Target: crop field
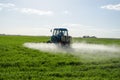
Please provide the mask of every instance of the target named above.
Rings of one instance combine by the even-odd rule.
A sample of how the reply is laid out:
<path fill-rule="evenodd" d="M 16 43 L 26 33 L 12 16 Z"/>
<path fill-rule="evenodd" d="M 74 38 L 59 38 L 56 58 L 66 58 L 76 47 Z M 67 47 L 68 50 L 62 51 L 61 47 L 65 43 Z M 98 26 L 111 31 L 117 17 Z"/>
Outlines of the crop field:
<path fill-rule="evenodd" d="M 97 51 L 97 56 L 94 52 L 96 51 L 93 51 L 94 54 L 88 50 L 89 53 L 85 52 L 86 50 L 86 48 L 85 50 L 78 53 L 83 53 L 80 55 L 76 54 L 76 52 L 65 52 L 67 53 L 61 52 L 55 52 L 55 53 L 49 50 L 50 51 L 46 51 L 35 49 L 29 48 L 24 46 L 25 43 L 44 43 L 48 41 L 50 37 L 46 37 L 42 36 L 41 37 L 37 36 L 0 36 L 0 80 L 120 80 L 120 50 L 119 52 L 120 46 L 120 39 L 116 39 L 94 38 L 75 38 L 73 39 L 73 43 L 79 42 L 80 43 L 85 43 L 85 46 L 82 47 L 86 47 L 90 45 L 90 49 L 92 49 L 97 46 L 95 45 L 91 46 L 90 44 L 97 44 L 99 50 L 104 50 L 103 48 L 99 49 L 99 47 L 98 45 L 105 47 L 107 46 L 107 50 L 106 48 L 107 51 Z M 84 44 L 78 44 L 82 46 Z M 109 47 L 111 49 L 109 51 L 108 49 Z M 118 51 L 114 51 L 116 48 L 117 50 Z M 114 50 L 111 50 L 113 47 L 114 49 Z M 84 55 L 84 52 L 86 53 L 88 53 Z M 112 51 L 114 52 L 109 52 Z"/>

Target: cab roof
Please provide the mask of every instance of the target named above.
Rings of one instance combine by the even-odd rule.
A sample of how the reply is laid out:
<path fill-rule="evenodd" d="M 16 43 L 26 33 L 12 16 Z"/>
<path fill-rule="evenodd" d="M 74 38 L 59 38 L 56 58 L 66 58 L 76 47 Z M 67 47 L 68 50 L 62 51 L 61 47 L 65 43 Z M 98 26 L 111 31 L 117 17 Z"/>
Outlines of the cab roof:
<path fill-rule="evenodd" d="M 68 31 L 66 28 L 54 28 L 54 30 L 59 30 Z"/>

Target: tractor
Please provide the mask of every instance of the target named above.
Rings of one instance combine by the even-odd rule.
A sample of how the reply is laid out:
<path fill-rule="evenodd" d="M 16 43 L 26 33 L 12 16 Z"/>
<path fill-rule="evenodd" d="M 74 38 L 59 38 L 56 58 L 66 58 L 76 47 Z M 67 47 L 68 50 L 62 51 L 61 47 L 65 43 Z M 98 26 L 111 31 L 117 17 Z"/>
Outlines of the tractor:
<path fill-rule="evenodd" d="M 49 43 L 53 43 L 58 44 L 62 46 L 70 46 L 71 41 L 72 37 L 68 35 L 68 30 L 65 28 L 54 28 L 52 32 L 53 32 L 52 37 L 51 35 L 51 40 L 47 42 Z"/>

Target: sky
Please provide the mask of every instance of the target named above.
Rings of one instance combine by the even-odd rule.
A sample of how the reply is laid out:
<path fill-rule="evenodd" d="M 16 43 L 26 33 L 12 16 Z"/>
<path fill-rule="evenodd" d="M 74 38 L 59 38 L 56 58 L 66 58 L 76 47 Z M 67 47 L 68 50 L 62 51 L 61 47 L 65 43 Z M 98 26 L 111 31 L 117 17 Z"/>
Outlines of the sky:
<path fill-rule="evenodd" d="M 7 34 L 26 35 L 45 36 L 49 36 L 53 34 L 49 31 L 52 29 L 61 27 L 63 28 L 67 28 L 69 31 L 69 35 L 73 36 L 74 37 L 81 37 L 86 35 L 90 36 L 94 36 L 102 38 L 120 38 L 120 0 L 0 0 L 0 34 Z"/>

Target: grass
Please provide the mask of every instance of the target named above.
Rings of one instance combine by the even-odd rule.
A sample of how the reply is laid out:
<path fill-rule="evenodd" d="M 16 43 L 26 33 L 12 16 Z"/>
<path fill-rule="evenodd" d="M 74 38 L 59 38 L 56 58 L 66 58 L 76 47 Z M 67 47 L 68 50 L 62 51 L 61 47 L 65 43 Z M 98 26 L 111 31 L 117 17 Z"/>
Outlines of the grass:
<path fill-rule="evenodd" d="M 114 39 L 110 38 L 111 39 L 107 38 L 74 38 L 74 40 L 73 38 L 74 42 L 83 42 L 90 43 L 99 44 L 112 45 L 116 45 L 120 46 L 120 39 L 116 39 L 112 38 Z"/>
<path fill-rule="evenodd" d="M 98 62 L 89 62 L 84 61 L 80 58 L 78 58 L 72 55 L 68 54 L 52 54 L 49 52 L 44 52 L 36 50 L 30 49 L 23 47 L 23 43 L 28 42 L 45 42 L 50 39 L 49 38 L 49 37 L 22 36 L 0 36 L 0 80 L 120 80 L 120 60 L 119 58 L 107 60 L 108 61 Z M 106 44 L 108 45 L 115 44 L 119 46 L 120 46 L 120 39 L 89 39 L 75 38 L 72 40 L 79 42 L 83 42 L 99 44 Z"/>

